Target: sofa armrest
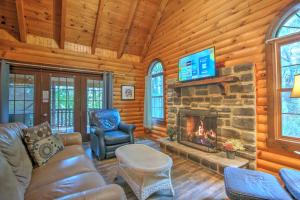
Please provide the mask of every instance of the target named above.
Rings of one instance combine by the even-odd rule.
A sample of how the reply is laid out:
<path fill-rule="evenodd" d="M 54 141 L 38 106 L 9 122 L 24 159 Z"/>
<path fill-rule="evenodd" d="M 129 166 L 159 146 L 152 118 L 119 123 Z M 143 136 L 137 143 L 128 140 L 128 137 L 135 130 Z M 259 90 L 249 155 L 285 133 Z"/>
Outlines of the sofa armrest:
<path fill-rule="evenodd" d="M 76 145 L 81 145 L 82 143 L 82 137 L 80 133 L 79 132 L 76 132 L 72 133 L 60 133 L 58 134 L 63 142 L 63 143 L 65 146 Z"/>
<path fill-rule="evenodd" d="M 123 189 L 118 185 L 114 184 L 110 184 L 105 186 L 92 189 L 68 195 L 59 198 L 56 200 L 125 200 L 127 199 Z"/>

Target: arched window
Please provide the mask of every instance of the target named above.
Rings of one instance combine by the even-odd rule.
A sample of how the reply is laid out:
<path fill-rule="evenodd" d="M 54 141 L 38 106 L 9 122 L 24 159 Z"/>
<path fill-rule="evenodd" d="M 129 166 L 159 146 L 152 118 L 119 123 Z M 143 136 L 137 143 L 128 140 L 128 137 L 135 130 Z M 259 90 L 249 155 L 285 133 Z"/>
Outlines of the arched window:
<path fill-rule="evenodd" d="M 154 61 L 151 66 L 149 71 L 149 75 L 151 78 L 151 109 L 152 121 L 163 121 L 164 119 L 164 85 L 163 68 L 162 63 L 159 61 Z"/>
<path fill-rule="evenodd" d="M 266 50 L 267 62 L 267 75 L 268 103 L 268 144 L 273 147 L 278 147 L 285 150 L 292 151 L 299 150 L 300 144 L 300 98 L 291 98 L 291 94 L 294 84 L 294 76 L 300 74 L 300 3 L 294 3 L 287 8 L 274 22 L 270 28 L 267 38 L 267 46 Z"/>

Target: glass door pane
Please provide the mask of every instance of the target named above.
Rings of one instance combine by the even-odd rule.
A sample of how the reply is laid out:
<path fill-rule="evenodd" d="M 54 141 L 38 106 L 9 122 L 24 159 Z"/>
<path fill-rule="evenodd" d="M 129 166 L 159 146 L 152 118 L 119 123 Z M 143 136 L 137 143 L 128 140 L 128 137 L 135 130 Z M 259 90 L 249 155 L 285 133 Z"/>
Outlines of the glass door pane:
<path fill-rule="evenodd" d="M 87 130 L 86 130 L 88 134 L 90 132 L 89 119 L 89 112 L 95 110 L 101 109 L 102 108 L 103 92 L 103 82 L 104 81 L 100 80 L 87 79 Z"/>
<path fill-rule="evenodd" d="M 74 132 L 74 96 L 75 82 L 74 78 L 70 77 L 51 77 L 51 100 L 50 104 L 51 116 L 50 121 L 53 132 Z"/>
<path fill-rule="evenodd" d="M 21 122 L 25 124 L 30 127 L 34 125 L 34 104 L 35 106 L 34 97 L 35 90 L 34 81 L 34 75 L 20 74 L 10 74 L 9 81 L 9 121 L 12 122 Z"/>

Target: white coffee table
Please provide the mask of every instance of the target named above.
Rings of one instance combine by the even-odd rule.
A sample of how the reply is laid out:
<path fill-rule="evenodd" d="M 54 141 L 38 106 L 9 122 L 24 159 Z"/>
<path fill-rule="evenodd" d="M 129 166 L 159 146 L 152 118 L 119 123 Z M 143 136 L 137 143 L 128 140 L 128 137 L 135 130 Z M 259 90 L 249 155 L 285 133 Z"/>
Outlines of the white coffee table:
<path fill-rule="evenodd" d="M 170 190 L 174 197 L 174 191 L 171 180 L 171 169 L 173 164 L 172 160 L 169 156 L 143 144 L 130 144 L 118 148 L 116 151 L 116 155 L 118 162 L 118 175 L 123 177 L 130 186 L 138 198 L 138 199 L 143 200 L 147 198 L 155 192 L 162 190 Z"/>

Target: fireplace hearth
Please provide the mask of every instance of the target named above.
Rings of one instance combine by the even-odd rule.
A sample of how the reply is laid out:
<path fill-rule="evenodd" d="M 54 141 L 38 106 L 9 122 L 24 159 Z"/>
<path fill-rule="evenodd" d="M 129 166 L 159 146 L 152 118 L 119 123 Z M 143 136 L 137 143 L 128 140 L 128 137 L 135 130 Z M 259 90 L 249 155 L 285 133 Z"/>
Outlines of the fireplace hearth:
<path fill-rule="evenodd" d="M 178 142 L 195 148 L 209 152 L 216 152 L 217 146 L 217 112 L 204 110 L 180 109 L 179 113 L 178 132 Z"/>

